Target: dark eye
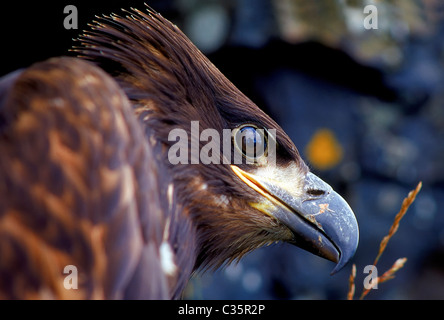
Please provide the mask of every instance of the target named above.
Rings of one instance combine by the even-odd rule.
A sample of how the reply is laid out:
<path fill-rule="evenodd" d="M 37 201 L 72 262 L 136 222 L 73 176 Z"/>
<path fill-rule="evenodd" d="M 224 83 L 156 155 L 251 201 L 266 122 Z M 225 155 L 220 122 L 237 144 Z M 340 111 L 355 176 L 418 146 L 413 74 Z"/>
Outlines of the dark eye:
<path fill-rule="evenodd" d="M 267 148 L 266 140 L 264 134 L 264 129 L 259 129 L 250 125 L 246 125 L 239 128 L 239 129 L 235 134 L 234 138 L 237 148 L 241 151 L 243 156 L 248 160 L 255 162 L 260 157 L 265 154 L 266 146 Z"/>

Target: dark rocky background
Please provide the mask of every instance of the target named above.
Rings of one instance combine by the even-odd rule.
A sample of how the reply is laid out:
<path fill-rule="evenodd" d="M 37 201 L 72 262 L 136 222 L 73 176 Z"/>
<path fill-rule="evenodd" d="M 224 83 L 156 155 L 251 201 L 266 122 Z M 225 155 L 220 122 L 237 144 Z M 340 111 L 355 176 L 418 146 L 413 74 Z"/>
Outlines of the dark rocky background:
<path fill-rule="evenodd" d="M 444 2 L 437 0 L 370 1 L 238 0 L 154 0 L 147 3 L 178 25 L 239 88 L 280 123 L 290 136 L 314 172 L 329 183 L 348 200 L 356 215 L 360 226 L 360 244 L 352 262 L 357 265 L 357 294 L 361 293 L 365 266 L 372 263 L 377 253 L 380 241 L 387 233 L 404 197 L 422 180 L 424 186 L 377 265 L 380 275 L 400 257 L 408 257 L 405 267 L 391 280 L 369 294 L 367 299 L 444 299 L 444 214 L 440 211 L 444 204 Z M 188 287 L 185 297 L 192 299 L 345 299 L 351 264 L 338 274 L 330 277 L 333 264 L 289 245 L 275 245 L 255 251 L 236 264 L 216 272 L 195 276 Z M 56 4 L 41 1 L 12 3 L 0 6 L 0 76 L 52 56 L 67 55 L 73 40 L 97 14 L 120 13 L 120 8 L 144 8 L 143 1 L 63 1 Z M 79 30 L 66 30 L 63 26 L 65 5 L 74 5 L 78 8 Z M 378 10 L 378 29 L 365 30 L 363 7 L 374 2 Z"/>

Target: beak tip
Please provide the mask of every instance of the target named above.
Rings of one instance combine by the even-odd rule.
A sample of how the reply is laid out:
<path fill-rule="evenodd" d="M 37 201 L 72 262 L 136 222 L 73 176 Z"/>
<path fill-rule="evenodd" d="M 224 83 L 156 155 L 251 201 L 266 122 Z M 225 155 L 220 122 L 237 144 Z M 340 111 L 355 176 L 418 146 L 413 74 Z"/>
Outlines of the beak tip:
<path fill-rule="evenodd" d="M 348 244 L 344 247 L 344 245 L 341 249 L 341 253 L 339 259 L 339 260 L 334 268 L 329 275 L 333 275 L 337 273 L 345 267 L 352 258 L 354 255 L 358 246 L 359 238 L 359 233 L 357 232 L 355 233 L 356 237 L 353 242 Z"/>
<path fill-rule="evenodd" d="M 342 258 L 336 265 L 332 271 L 331 271 L 330 275 L 332 276 L 339 272 L 339 271 L 343 269 L 348 262 L 349 261 L 342 261 Z"/>

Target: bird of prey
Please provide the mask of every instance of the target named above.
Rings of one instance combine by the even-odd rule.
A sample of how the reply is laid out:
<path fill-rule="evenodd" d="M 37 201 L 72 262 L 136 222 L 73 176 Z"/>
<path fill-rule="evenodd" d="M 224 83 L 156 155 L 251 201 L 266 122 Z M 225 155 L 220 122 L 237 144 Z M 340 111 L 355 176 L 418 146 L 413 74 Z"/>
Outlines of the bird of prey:
<path fill-rule="evenodd" d="M 133 9 L 124 16 L 104 16 L 79 38 L 76 57 L 53 58 L 3 77 L 0 86 L 0 299 L 162 299 L 179 298 L 190 276 L 197 271 L 217 268 L 239 259 L 252 250 L 272 242 L 288 242 L 337 263 L 333 273 L 342 268 L 353 255 L 358 243 L 358 227 L 355 216 L 346 201 L 326 183 L 312 173 L 285 132 L 232 84 L 188 39 L 177 27 L 150 8 L 145 12 Z M 175 128 L 187 133 L 187 143 L 193 140 L 192 121 L 199 121 L 199 134 L 210 128 L 220 133 L 225 129 L 246 133 L 240 141 L 232 137 L 229 152 L 246 158 L 244 144 L 275 145 L 275 162 L 269 162 L 265 154 L 255 153 L 250 162 L 228 163 L 223 159 L 218 163 L 172 163 L 168 157 L 169 150 L 177 141 L 168 137 Z M 76 281 L 75 287 L 66 285 L 67 276 L 74 276 Z M 274 137 L 259 134 L 261 129 L 276 132 Z M 66 273 L 67 267 L 75 268 L 76 273 Z M 205 141 L 199 140 L 199 148 L 205 147 Z M 214 154 L 222 158 L 223 151 Z"/>

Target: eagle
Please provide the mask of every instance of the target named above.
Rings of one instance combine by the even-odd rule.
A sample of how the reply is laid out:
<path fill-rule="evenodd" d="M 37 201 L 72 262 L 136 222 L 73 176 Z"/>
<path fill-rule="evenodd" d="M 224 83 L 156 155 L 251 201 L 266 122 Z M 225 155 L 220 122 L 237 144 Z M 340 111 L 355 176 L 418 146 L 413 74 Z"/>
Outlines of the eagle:
<path fill-rule="evenodd" d="M 0 82 L 0 299 L 179 299 L 192 273 L 204 270 L 213 270 L 238 260 L 254 249 L 276 242 L 287 242 L 336 263 L 333 273 L 341 269 L 353 256 L 358 244 L 359 232 L 355 215 L 346 201 L 325 182 L 311 172 L 293 143 L 281 127 L 235 87 L 191 42 L 176 26 L 148 7 L 146 11 L 131 9 L 121 14 L 98 17 L 73 48 L 76 55 L 52 58 L 4 76 Z M 212 150 L 211 159 L 220 161 L 193 161 L 194 147 L 183 150 L 189 161 L 171 161 L 171 149 L 180 142 L 170 134 L 176 130 L 186 133 L 186 145 L 197 141 L 197 150 L 202 150 L 212 138 L 201 139 L 207 128 L 219 133 L 230 130 L 229 150 Z M 264 152 L 247 153 L 247 146 L 263 146 Z M 192 127 L 193 121 L 199 124 L 197 133 Z M 241 161 L 234 164 L 235 155 L 241 155 Z"/>

